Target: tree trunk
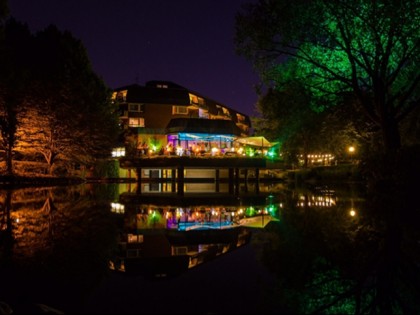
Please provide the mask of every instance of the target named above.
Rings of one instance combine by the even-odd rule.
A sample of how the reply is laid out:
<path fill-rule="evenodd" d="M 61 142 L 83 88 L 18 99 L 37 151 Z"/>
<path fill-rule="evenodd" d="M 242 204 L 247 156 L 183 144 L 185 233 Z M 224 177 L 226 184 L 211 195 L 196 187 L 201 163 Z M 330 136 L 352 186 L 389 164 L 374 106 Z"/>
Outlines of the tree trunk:
<path fill-rule="evenodd" d="M 48 163 L 47 166 L 48 164 L 47 172 L 48 170 L 48 175 L 52 175 L 53 167 L 52 169 L 52 164 Z"/>
<path fill-rule="evenodd" d="M 14 174 L 13 165 L 12 148 L 9 144 L 5 151 L 6 157 L 5 155 L 6 163 L 6 174 L 8 175 L 12 175 Z"/>
<path fill-rule="evenodd" d="M 396 156 L 397 152 L 401 149 L 401 140 L 400 133 L 397 122 L 394 117 L 389 116 L 384 118 L 381 126 L 382 130 L 382 134 L 384 145 L 384 152 L 387 159 L 393 160 Z"/>
<path fill-rule="evenodd" d="M 379 172 L 381 180 L 383 185 L 395 187 L 391 191 L 398 188 L 395 185 L 396 175 L 398 178 L 398 171 L 399 167 L 398 162 L 398 155 L 401 148 L 401 140 L 398 125 L 394 117 L 388 114 L 381 122 L 381 126 L 383 145 L 383 163 L 379 163 L 380 167 Z"/>

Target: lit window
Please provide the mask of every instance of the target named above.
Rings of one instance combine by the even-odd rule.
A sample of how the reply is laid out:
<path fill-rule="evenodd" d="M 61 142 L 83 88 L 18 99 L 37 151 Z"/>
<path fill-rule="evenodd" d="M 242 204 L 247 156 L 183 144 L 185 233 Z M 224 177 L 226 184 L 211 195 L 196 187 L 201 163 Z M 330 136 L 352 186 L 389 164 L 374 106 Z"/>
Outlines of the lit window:
<path fill-rule="evenodd" d="M 187 115 L 188 113 L 188 108 L 185 106 L 173 106 L 172 109 L 172 114 L 178 114 Z"/>
<path fill-rule="evenodd" d="M 207 119 L 209 118 L 209 114 L 207 110 L 204 110 L 200 108 L 199 111 L 199 117 L 202 118 L 207 118 Z"/>
<path fill-rule="evenodd" d="M 218 115 L 223 115 L 227 117 L 231 117 L 230 112 L 226 107 L 216 104 L 217 110 Z"/>
<path fill-rule="evenodd" d="M 124 147 L 120 147 L 118 148 L 114 148 L 112 152 L 112 156 L 114 157 L 118 157 L 125 156 L 125 149 Z"/>
<path fill-rule="evenodd" d="M 237 118 L 238 122 L 245 122 L 245 116 L 241 115 L 242 114 L 237 114 Z"/>
<path fill-rule="evenodd" d="M 143 235 L 129 234 L 128 235 L 128 243 L 143 243 L 144 239 Z"/>
<path fill-rule="evenodd" d="M 190 99 L 190 103 L 193 104 L 198 104 L 198 100 L 197 96 L 193 94 L 189 94 Z"/>
<path fill-rule="evenodd" d="M 121 90 L 123 91 L 118 91 L 117 94 L 116 99 L 117 97 L 117 100 L 121 102 L 125 102 L 126 101 L 127 91 L 128 90 Z"/>
<path fill-rule="evenodd" d="M 166 84 L 157 84 L 157 88 L 168 88 L 168 85 Z"/>
<path fill-rule="evenodd" d="M 129 127 L 144 127 L 145 125 L 144 118 L 129 118 Z"/>

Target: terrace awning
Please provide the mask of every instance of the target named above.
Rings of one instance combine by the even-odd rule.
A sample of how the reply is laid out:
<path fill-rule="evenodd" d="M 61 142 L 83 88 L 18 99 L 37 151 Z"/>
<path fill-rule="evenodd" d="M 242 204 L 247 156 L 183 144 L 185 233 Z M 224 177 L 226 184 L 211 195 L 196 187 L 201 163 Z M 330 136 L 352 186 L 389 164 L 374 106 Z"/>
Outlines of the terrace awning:
<path fill-rule="evenodd" d="M 277 142 L 269 142 L 266 138 L 262 136 L 257 136 L 259 137 L 248 137 L 235 139 L 235 142 L 245 145 L 256 147 L 269 148 L 277 144 Z"/>
<path fill-rule="evenodd" d="M 243 226 L 255 228 L 264 228 L 269 222 L 274 221 L 279 221 L 279 219 L 275 218 L 270 215 L 256 215 L 258 216 L 247 218 L 241 219 L 239 222 L 240 225 Z"/>

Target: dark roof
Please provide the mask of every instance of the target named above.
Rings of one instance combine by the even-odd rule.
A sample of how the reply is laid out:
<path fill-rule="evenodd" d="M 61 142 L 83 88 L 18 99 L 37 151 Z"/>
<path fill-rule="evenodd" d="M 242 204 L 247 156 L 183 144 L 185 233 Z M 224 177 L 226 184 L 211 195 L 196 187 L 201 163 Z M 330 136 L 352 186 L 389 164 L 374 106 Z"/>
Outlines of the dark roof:
<path fill-rule="evenodd" d="M 165 85 L 170 89 L 182 89 L 187 90 L 186 88 L 170 81 L 163 81 L 157 80 L 154 80 L 146 82 L 145 86 L 148 87 L 152 87 L 157 88 L 159 84 L 160 85 Z"/>
<path fill-rule="evenodd" d="M 241 131 L 236 125 L 233 121 L 229 120 L 214 119 L 192 118 L 173 118 L 168 124 L 166 128 L 166 134 L 183 133 L 200 133 L 219 134 L 241 136 Z"/>
<path fill-rule="evenodd" d="M 159 88 L 152 85 L 146 86 L 142 86 L 135 84 L 116 89 L 115 91 L 127 90 L 126 101 L 130 103 L 144 103 L 165 104 L 169 104 L 190 105 L 189 91 L 179 86 L 176 88 Z"/>
<path fill-rule="evenodd" d="M 115 89 L 115 91 L 127 90 L 126 101 L 130 103 L 141 103 L 164 104 L 182 105 L 186 106 L 190 104 L 189 92 L 206 100 L 204 107 L 208 109 L 210 114 L 215 115 L 219 115 L 220 108 L 216 104 L 224 107 L 228 110 L 232 120 L 237 121 L 236 114 L 240 114 L 244 116 L 247 124 L 251 124 L 249 116 L 232 109 L 225 105 L 179 85 L 170 81 L 162 81 L 155 80 L 146 82 L 145 86 L 141 86 L 136 84 L 126 86 Z M 158 87 L 166 84 L 167 88 Z"/>

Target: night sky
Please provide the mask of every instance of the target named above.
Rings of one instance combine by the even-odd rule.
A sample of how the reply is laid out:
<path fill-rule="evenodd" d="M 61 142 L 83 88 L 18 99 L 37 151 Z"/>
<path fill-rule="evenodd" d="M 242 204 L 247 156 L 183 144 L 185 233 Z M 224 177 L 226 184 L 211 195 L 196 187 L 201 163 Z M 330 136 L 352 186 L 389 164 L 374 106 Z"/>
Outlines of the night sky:
<path fill-rule="evenodd" d="M 233 41 L 235 30 L 235 15 L 241 9 L 241 5 L 252 0 L 72 0 L 9 0 L 10 15 L 22 22 L 27 23 L 32 32 L 40 31 L 52 23 L 62 31 L 67 30 L 76 38 L 81 40 L 86 48 L 94 70 L 111 89 L 135 83 L 142 85 L 151 80 L 162 80 L 171 81 L 248 115 L 255 115 L 255 105 L 257 97 L 254 87 L 258 82 L 258 77 L 251 64 L 244 57 L 236 55 Z"/>

